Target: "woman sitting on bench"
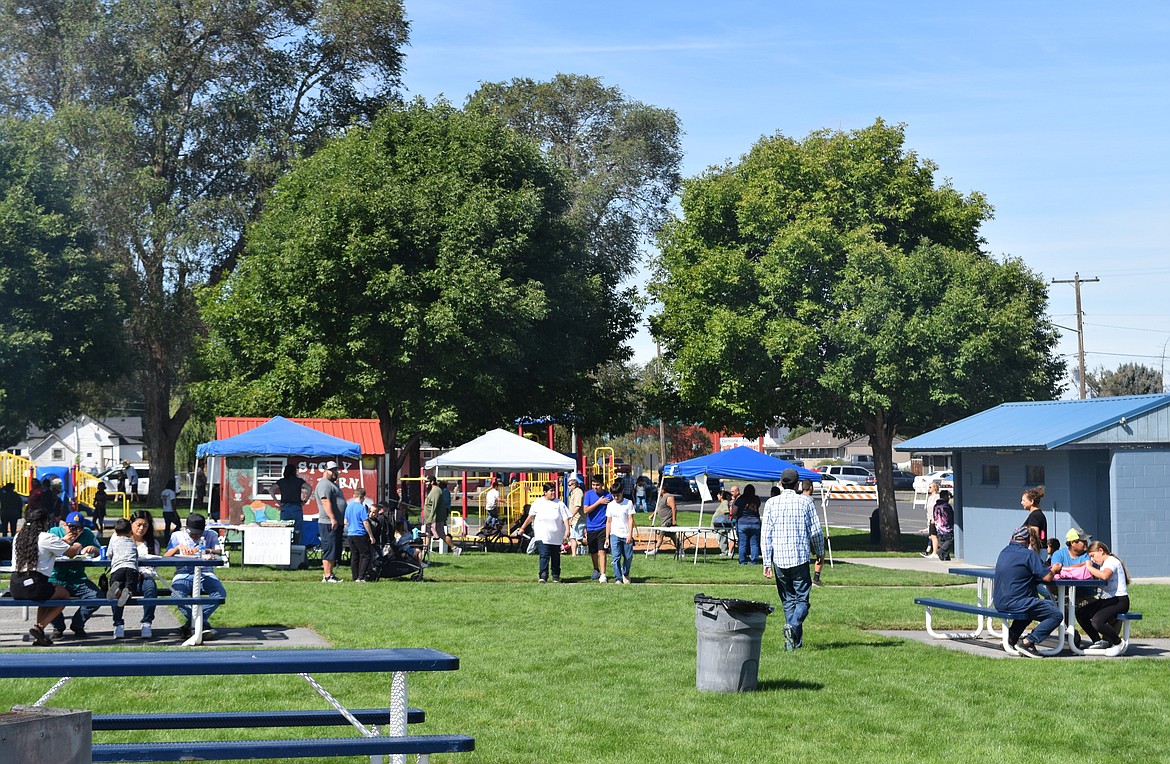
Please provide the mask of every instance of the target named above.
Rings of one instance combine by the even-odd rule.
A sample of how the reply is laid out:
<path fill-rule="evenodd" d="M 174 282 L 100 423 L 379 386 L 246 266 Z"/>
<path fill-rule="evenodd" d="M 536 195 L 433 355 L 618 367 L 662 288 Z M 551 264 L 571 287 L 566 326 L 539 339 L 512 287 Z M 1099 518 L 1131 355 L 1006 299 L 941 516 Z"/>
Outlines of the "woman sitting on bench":
<path fill-rule="evenodd" d="M 14 541 L 14 572 L 11 577 L 10 589 L 14 598 L 33 600 L 67 600 L 71 598 L 68 590 L 49 581 L 57 556 L 73 557 L 84 551 L 97 552 L 95 547 L 83 548 L 78 540 L 81 529 L 70 525 L 66 530 L 64 538 L 49 533 L 50 519 L 47 511 L 39 506 L 28 511 L 24 526 Z M 45 627 L 64 610 L 64 606 L 38 606 L 36 624 L 29 630 L 35 646 L 50 646 L 54 643 L 45 633 Z"/>

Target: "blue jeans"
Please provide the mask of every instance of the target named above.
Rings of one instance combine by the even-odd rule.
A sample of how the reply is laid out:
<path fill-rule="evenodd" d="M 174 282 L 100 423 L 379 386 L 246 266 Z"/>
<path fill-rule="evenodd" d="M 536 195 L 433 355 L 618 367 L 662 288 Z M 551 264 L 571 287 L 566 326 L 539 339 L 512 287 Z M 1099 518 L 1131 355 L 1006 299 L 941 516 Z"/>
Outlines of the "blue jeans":
<path fill-rule="evenodd" d="M 171 583 L 172 597 L 191 598 L 194 576 L 183 576 L 174 578 Z M 226 591 L 222 583 L 214 576 L 204 575 L 201 582 L 201 595 L 213 595 L 226 598 Z M 211 616 L 218 607 L 218 603 L 203 606 L 203 614 L 205 626 L 209 625 Z M 191 606 L 179 605 L 177 607 L 188 623 L 192 620 Z"/>
<path fill-rule="evenodd" d="M 645 512 L 649 511 L 646 496 L 636 497 L 635 502 L 635 512 Z"/>
<path fill-rule="evenodd" d="M 1040 621 L 1030 636 L 1034 644 L 1038 644 L 1043 641 L 1055 630 L 1059 627 L 1063 619 L 1063 615 L 1057 605 L 1046 599 L 1033 599 L 1023 607 L 1010 607 L 1011 611 L 1021 611 L 1029 615 L 1032 619 L 1012 621 L 1009 627 L 1009 644 L 1015 645 L 1020 636 L 1032 620 Z"/>
<path fill-rule="evenodd" d="M 759 520 L 743 521 L 738 523 L 737 530 L 739 549 L 739 564 L 747 564 L 749 560 L 753 564 L 760 564 L 761 560 L 760 540 L 761 536 L 761 526 Z"/>
<path fill-rule="evenodd" d="M 560 559 L 561 553 L 561 546 L 558 544 L 548 544 L 538 541 L 536 542 L 539 555 L 539 577 L 543 582 L 548 580 L 549 571 L 550 565 L 552 572 L 552 578 L 559 580 L 561 573 Z"/>
<path fill-rule="evenodd" d="M 620 581 L 624 579 L 628 580 L 633 557 L 633 544 L 620 535 L 610 535 L 610 549 L 615 580 Z"/>
<path fill-rule="evenodd" d="M 86 578 L 79 582 L 71 584 L 63 584 L 64 588 L 70 592 L 73 599 L 100 599 L 103 595 L 93 583 Z M 100 607 L 78 607 L 72 618 L 70 626 L 75 631 L 79 629 L 84 630 L 84 625 Z M 65 627 L 64 612 L 55 617 L 51 623 L 54 628 L 63 631 Z M 68 604 L 65 600 L 62 604 Z"/>
<path fill-rule="evenodd" d="M 791 568 L 772 570 L 785 615 L 785 622 L 791 629 L 794 643 L 797 648 L 802 646 L 803 623 L 807 616 L 810 606 L 809 597 L 812 585 L 809 564 L 805 563 Z"/>
<path fill-rule="evenodd" d="M 157 596 L 157 585 L 155 579 L 151 576 L 141 576 L 138 585 L 138 594 L 144 597 L 150 597 L 152 598 Z M 124 608 L 115 605 L 112 609 L 113 617 L 113 626 L 119 626 L 124 625 Z M 152 624 L 155 612 L 155 606 L 143 606 L 142 613 L 141 623 L 148 624 Z"/>
<path fill-rule="evenodd" d="M 302 505 L 296 504 L 282 504 L 280 508 L 280 519 L 283 521 L 293 520 L 293 529 L 292 544 L 299 545 L 302 543 L 304 520 L 304 514 Z"/>

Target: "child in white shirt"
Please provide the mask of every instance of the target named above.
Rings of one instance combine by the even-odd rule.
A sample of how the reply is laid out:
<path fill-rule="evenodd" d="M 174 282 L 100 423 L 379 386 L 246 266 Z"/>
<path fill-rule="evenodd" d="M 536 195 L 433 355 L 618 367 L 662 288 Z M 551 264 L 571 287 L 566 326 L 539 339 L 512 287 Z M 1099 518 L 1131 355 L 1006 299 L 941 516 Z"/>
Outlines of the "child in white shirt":
<path fill-rule="evenodd" d="M 624 486 L 621 480 L 615 480 L 611 486 L 612 501 L 606 506 L 606 536 L 609 541 L 614 574 L 614 583 L 631 584 L 629 576 L 633 555 L 633 533 L 635 526 L 635 507 L 632 501 L 624 496 Z"/>

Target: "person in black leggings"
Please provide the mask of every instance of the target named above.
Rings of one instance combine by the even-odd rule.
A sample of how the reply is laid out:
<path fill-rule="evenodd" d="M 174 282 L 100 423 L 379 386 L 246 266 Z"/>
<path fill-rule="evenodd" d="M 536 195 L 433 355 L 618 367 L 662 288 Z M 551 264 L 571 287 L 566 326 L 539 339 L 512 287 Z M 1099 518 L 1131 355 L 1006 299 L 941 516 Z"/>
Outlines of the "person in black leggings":
<path fill-rule="evenodd" d="M 1118 615 L 1129 611 L 1130 605 L 1127 588 L 1129 581 L 1128 572 L 1121 560 L 1112 554 L 1107 546 L 1101 541 L 1093 541 L 1088 547 L 1088 554 L 1093 563 L 1088 569 L 1095 579 L 1106 581 L 1098 598 L 1077 607 L 1077 622 L 1094 643 L 1086 650 L 1101 651 L 1110 656 L 1120 655 L 1122 640 L 1113 623 Z"/>

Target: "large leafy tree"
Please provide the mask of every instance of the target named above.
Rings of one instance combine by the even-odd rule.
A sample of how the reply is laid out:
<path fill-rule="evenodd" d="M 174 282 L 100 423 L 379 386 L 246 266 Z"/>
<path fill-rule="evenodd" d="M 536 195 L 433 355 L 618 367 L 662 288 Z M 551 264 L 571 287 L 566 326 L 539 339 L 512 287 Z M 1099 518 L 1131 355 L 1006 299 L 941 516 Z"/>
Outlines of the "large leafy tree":
<path fill-rule="evenodd" d="M 355 129 L 300 164 L 279 183 L 266 211 L 249 233 L 249 247 L 236 272 L 208 297 L 204 311 L 210 332 L 206 355 L 215 380 L 206 392 L 247 413 L 379 417 L 389 449 L 408 433 L 403 453 L 420 437 L 446 442 L 526 414 L 562 411 L 594 385 L 593 372 L 614 355 L 631 324 L 632 314 L 606 301 L 613 276 L 588 261 L 579 231 L 565 220 L 569 197 L 562 174 L 537 148 L 494 117 L 460 111 L 448 105 L 417 102 L 384 113 L 369 130 Z"/>
<path fill-rule="evenodd" d="M 606 87 L 599 78 L 558 73 L 550 82 L 539 82 L 525 78 L 485 84 L 469 98 L 467 109 L 494 113 L 515 130 L 535 140 L 552 160 L 566 169 L 570 178 L 571 204 L 567 214 L 570 221 L 586 234 L 593 268 L 611 274 L 612 287 L 634 274 L 641 260 L 639 246 L 651 240 L 668 217 L 668 205 L 679 189 L 680 140 L 681 128 L 675 112 L 628 99 L 618 87 Z M 626 297 L 615 291 L 609 299 Z"/>
<path fill-rule="evenodd" d="M 193 288 L 230 271 L 244 244 L 245 225 L 262 209 L 269 186 L 291 161 L 354 121 L 364 121 L 394 99 L 408 27 L 399 0 L 258 0 L 254 2 L 107 0 L 0 0 L 0 112 L 21 117 L 48 116 L 71 150 L 71 163 L 100 252 L 110 263 L 132 312 L 125 337 L 139 356 L 133 366 L 146 410 L 144 435 L 154 476 L 151 485 L 154 498 L 172 475 L 175 443 L 193 408 L 185 390 L 192 373 L 188 360 L 199 327 Z"/>
<path fill-rule="evenodd" d="M 778 135 L 761 139 L 739 164 L 710 171 L 684 184 L 681 218 L 666 226 L 653 290 L 664 306 L 654 325 L 672 367 L 671 381 L 682 401 L 708 425 L 757 433 L 778 420 L 790 425 L 820 424 L 840 434 L 868 434 L 877 467 L 882 537 L 887 548 L 897 549 L 899 532 L 891 473 L 891 442 L 895 434 L 931 428 L 1006 400 L 1052 398 L 1064 366 L 1053 355 L 1056 333 L 1045 317 L 1046 284 L 1017 259 L 994 259 L 982 251 L 979 226 L 992 212 L 982 195 L 958 193 L 949 183 L 935 184 L 935 165 L 905 148 L 903 128 L 879 122 L 854 132 L 816 131 L 801 141 Z"/>
<path fill-rule="evenodd" d="M 1163 393 L 1163 378 L 1159 370 L 1137 363 L 1123 363 L 1115 370 L 1109 370 L 1102 367 L 1086 375 L 1086 381 L 1091 397 L 1106 397 Z"/>
<path fill-rule="evenodd" d="M 91 254 L 93 240 L 80 213 L 75 208 L 71 185 L 65 173 L 62 154 L 43 124 L 0 121 L 0 302 L 0 448 L 24 439 L 28 423 L 50 426 L 79 408 L 87 392 L 109 378 L 119 362 L 116 338 L 121 329 L 122 313 L 112 277 Z"/>

